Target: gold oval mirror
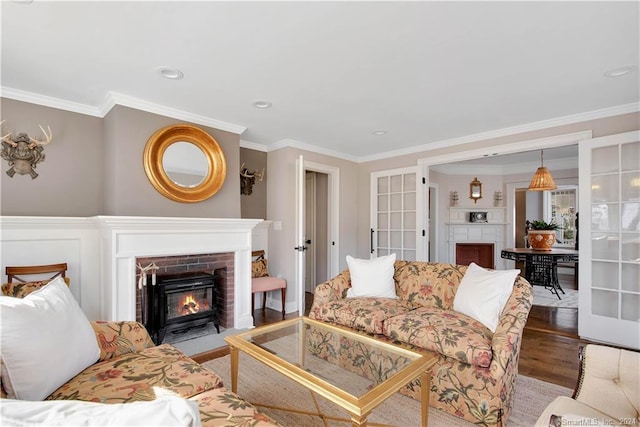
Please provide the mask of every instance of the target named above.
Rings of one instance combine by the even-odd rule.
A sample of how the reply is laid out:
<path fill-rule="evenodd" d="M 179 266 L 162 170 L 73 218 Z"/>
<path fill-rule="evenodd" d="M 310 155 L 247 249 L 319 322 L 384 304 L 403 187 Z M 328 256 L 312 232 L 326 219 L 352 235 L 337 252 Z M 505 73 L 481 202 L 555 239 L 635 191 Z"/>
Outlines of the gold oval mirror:
<path fill-rule="evenodd" d="M 213 137 L 201 129 L 194 126 L 182 124 L 168 126 L 157 131 L 148 140 L 144 150 L 143 161 L 146 174 L 151 183 L 157 191 L 166 197 L 177 202 L 188 203 L 200 202 L 211 197 L 221 188 L 226 176 L 226 160 L 220 147 Z"/>

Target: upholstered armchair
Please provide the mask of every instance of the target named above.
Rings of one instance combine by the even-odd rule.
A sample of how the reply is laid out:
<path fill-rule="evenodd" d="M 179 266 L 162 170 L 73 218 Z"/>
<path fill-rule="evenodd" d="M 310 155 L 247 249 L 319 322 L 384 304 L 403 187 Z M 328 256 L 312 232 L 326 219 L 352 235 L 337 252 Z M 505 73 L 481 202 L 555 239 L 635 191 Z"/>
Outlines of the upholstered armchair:
<path fill-rule="evenodd" d="M 542 427 L 564 425 L 637 425 L 640 421 L 640 353 L 632 351 L 592 344 L 589 344 L 582 349 L 580 354 L 581 362 L 578 383 L 572 397 L 562 396 L 556 398 L 545 410 L 538 420 L 535 426 Z"/>

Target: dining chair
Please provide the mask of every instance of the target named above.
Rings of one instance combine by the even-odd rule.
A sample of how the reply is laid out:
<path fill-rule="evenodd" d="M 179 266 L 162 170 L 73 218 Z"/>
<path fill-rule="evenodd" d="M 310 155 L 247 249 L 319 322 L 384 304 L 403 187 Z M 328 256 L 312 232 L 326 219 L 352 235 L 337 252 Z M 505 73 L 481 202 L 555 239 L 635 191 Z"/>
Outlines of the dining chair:
<path fill-rule="evenodd" d="M 60 263 L 56 264 L 27 266 L 8 266 L 4 269 L 7 276 L 7 283 L 2 284 L 2 294 L 17 297 L 23 297 L 48 283 L 52 280 L 59 276 L 69 285 L 70 281 L 68 277 L 66 277 L 67 263 Z M 26 278 L 26 276 L 37 276 L 37 278 Z M 51 276 L 47 277 L 50 273 Z"/>
<path fill-rule="evenodd" d="M 282 319 L 285 319 L 285 311 L 286 291 L 287 283 L 285 279 L 278 277 L 273 277 L 269 275 L 268 264 L 264 250 L 259 250 L 255 251 L 252 251 L 252 259 L 255 258 L 252 262 L 252 286 L 251 311 L 253 315 L 255 308 L 255 293 L 262 293 L 262 310 L 264 311 L 266 307 L 266 300 L 267 292 L 280 289 L 281 290 L 282 304 Z"/>

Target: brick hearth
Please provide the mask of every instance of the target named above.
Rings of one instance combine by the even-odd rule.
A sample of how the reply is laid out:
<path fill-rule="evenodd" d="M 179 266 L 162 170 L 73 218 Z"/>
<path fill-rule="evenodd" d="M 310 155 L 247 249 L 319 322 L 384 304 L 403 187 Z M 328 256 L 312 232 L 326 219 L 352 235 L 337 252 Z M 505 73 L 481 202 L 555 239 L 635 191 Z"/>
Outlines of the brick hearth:
<path fill-rule="evenodd" d="M 201 254 L 174 256 L 150 257 L 144 257 L 136 258 L 136 263 L 144 267 L 153 262 L 159 267 L 156 274 L 173 274 L 187 272 L 200 271 L 218 275 L 221 279 L 218 295 L 218 306 L 220 310 L 220 325 L 225 328 L 230 328 L 234 327 L 234 252 L 227 253 Z M 142 290 L 138 289 L 136 292 L 136 319 L 142 322 L 141 294 Z M 137 284 L 139 276 L 136 276 L 135 284 Z"/>

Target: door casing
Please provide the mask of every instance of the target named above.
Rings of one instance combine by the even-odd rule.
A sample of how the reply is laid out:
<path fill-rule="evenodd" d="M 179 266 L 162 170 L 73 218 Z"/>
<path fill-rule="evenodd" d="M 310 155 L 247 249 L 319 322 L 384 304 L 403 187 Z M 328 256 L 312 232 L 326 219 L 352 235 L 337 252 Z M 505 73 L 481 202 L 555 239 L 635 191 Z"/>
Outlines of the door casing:
<path fill-rule="evenodd" d="M 328 277 L 336 276 L 339 272 L 339 199 L 340 171 L 338 167 L 305 160 L 301 154 L 296 161 L 296 247 L 305 247 L 305 199 L 306 193 L 305 172 L 310 171 L 328 174 L 328 201 L 327 205 L 328 215 L 327 223 L 328 239 L 327 252 L 328 268 Z M 305 251 L 296 251 L 296 271 L 297 306 L 298 313 L 304 313 L 305 307 Z"/>

